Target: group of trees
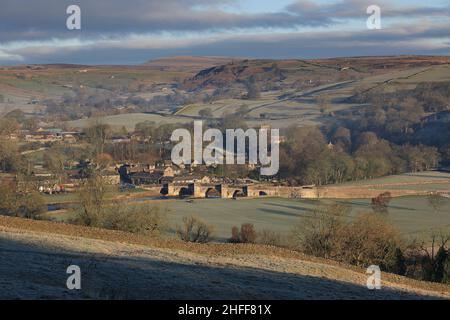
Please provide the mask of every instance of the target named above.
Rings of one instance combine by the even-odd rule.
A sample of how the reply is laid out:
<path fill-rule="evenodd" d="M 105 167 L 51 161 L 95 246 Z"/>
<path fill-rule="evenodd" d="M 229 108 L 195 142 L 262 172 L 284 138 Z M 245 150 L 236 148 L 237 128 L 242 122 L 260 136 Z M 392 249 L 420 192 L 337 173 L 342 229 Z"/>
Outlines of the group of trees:
<path fill-rule="evenodd" d="M 2 117 L 4 118 L 0 118 L 0 171 L 10 173 L 10 172 L 21 173 L 25 173 L 27 168 L 25 160 L 21 154 L 20 147 L 16 140 L 11 139 L 12 136 L 18 134 L 21 127 L 20 123 L 14 118 Z"/>
<path fill-rule="evenodd" d="M 315 208 L 311 217 L 297 227 L 294 231 L 294 235 L 301 250 L 308 254 L 340 261 L 359 266 L 366 267 L 373 264 L 378 265 L 384 270 L 393 272 L 404 271 L 404 260 L 401 248 L 402 244 L 398 233 L 383 217 L 371 213 L 359 215 L 355 220 L 348 219 L 350 208 L 344 205 L 334 204 Z"/>
<path fill-rule="evenodd" d="M 7 184 L 5 185 L 0 185 L 0 214 L 3 215 L 27 218 L 33 219 L 38 217 L 41 213 L 47 212 L 47 208 L 44 199 L 37 192 L 25 193 L 18 192 L 16 184 Z"/>
<path fill-rule="evenodd" d="M 110 126 L 106 124 L 100 123 L 96 123 L 92 125 L 85 129 L 85 136 L 87 140 L 91 145 L 93 147 L 96 154 L 104 152 L 104 149 L 108 139 L 111 135 L 112 131 Z"/>
<path fill-rule="evenodd" d="M 19 151 L 19 147 L 17 143 L 9 139 L 0 138 L 0 170 L 3 172 L 20 172 L 26 170 L 24 160 Z"/>
<path fill-rule="evenodd" d="M 441 156 L 442 163 L 450 163 L 450 118 L 447 114 L 450 110 L 450 83 L 422 83 L 412 90 L 397 90 L 393 92 L 387 92 L 381 87 L 364 91 L 354 96 L 358 102 L 370 104 L 353 111 L 340 113 L 339 118 L 346 128 L 350 129 L 353 135 L 357 135 L 362 132 L 369 131 L 376 133 L 378 137 L 399 145 L 411 144 L 416 145 L 421 144 L 437 148 Z"/>
<path fill-rule="evenodd" d="M 332 204 L 317 207 L 309 217 L 294 229 L 293 234 L 297 248 L 307 254 L 343 262 L 362 267 L 367 267 L 374 264 L 380 266 L 381 270 L 423 280 L 448 283 L 450 279 L 450 249 L 448 245 L 450 237 L 442 235 L 432 234 L 431 242 L 414 240 L 408 243 L 390 223 L 384 215 L 372 213 L 362 213 L 354 218 L 350 218 L 350 208 L 344 205 Z"/>
<path fill-rule="evenodd" d="M 287 180 L 294 184 L 310 184 L 323 185 L 333 183 L 338 183 L 349 180 L 369 179 L 386 175 L 407 172 L 415 172 L 429 169 L 438 165 L 440 157 L 437 148 L 426 146 L 421 144 L 417 145 L 408 144 L 398 145 L 378 137 L 375 132 L 358 132 L 354 134 L 351 130 L 345 127 L 339 127 L 329 130 L 327 135 L 316 127 L 292 128 L 286 130 L 286 141 L 280 145 L 280 165 L 279 178 Z"/>
<path fill-rule="evenodd" d="M 15 133 L 20 129 L 27 130 L 33 130 L 38 128 L 38 120 L 35 118 L 26 117 L 25 113 L 19 109 L 15 109 L 5 114 L 1 120 L 1 127 L 2 132 L 10 134 Z"/>
<path fill-rule="evenodd" d="M 111 201 L 109 197 L 112 190 L 109 184 L 105 180 L 97 171 L 94 171 L 82 181 L 78 193 L 78 199 L 80 206 L 76 211 L 76 217 L 72 222 L 77 224 L 114 230 L 119 230 L 134 233 L 148 234 L 154 236 L 159 235 L 166 227 L 167 222 L 165 213 L 160 211 L 159 207 L 152 205 L 143 205 L 127 203 L 122 201 Z"/>
<path fill-rule="evenodd" d="M 416 112 L 421 112 L 421 110 L 428 113 L 445 111 L 449 109 L 450 89 L 450 82 L 421 82 L 413 90 L 404 90 L 386 91 L 383 86 L 372 88 L 357 88 L 355 94 L 352 98 L 355 102 L 368 103 L 376 107 L 382 107 L 399 105 L 406 101 L 413 102 L 412 109 Z"/>

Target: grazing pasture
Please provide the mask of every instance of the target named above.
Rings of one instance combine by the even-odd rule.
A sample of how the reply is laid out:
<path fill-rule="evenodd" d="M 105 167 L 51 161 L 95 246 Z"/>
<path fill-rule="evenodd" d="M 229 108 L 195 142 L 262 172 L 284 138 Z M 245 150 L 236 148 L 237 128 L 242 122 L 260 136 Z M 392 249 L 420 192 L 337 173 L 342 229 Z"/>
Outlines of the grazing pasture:
<path fill-rule="evenodd" d="M 175 232 L 177 225 L 181 225 L 184 216 L 196 215 L 215 227 L 215 236 L 218 241 L 224 241 L 230 237 L 232 227 L 247 223 L 254 224 L 256 230 L 261 231 L 265 229 L 288 235 L 296 224 L 301 224 L 304 219 L 310 216 L 317 205 L 335 203 L 349 205 L 351 209 L 350 219 L 360 213 L 373 212 L 369 199 L 351 199 L 301 200 L 274 198 L 267 198 L 231 200 L 229 199 L 198 199 L 188 202 L 184 200 L 148 200 L 148 204 L 157 206 L 159 210 L 167 212 L 171 233 Z M 427 197 L 421 196 L 396 197 L 389 203 L 388 212 L 385 216 L 403 235 L 419 237 L 426 235 L 433 229 L 450 226 L 450 198 L 445 198 L 439 210 L 434 210 L 430 205 Z M 74 213 L 70 212 L 50 212 L 44 215 L 52 219 L 62 221 L 72 217 Z"/>

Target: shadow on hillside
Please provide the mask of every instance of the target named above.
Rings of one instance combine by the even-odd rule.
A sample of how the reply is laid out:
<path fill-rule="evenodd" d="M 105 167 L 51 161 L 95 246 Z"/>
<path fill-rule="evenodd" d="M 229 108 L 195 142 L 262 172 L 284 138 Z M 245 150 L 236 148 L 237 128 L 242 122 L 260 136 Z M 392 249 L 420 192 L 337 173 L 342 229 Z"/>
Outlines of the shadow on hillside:
<path fill-rule="evenodd" d="M 372 206 L 370 202 L 365 203 L 352 201 L 348 201 L 336 200 L 334 201 L 339 204 L 346 205 L 357 206 L 367 208 L 371 210 L 372 210 Z M 415 208 L 400 206 L 389 204 L 388 207 L 388 209 L 409 210 L 407 211 L 417 211 L 417 209 Z"/>
<path fill-rule="evenodd" d="M 417 177 L 423 178 L 438 179 L 445 179 L 448 177 L 445 177 L 437 175 L 429 175 L 421 174 L 407 173 L 406 176 Z M 420 184 L 420 182 L 417 183 Z"/>
<path fill-rule="evenodd" d="M 298 213 L 294 213 L 288 212 L 281 210 L 271 209 L 261 208 L 260 211 L 270 214 L 280 215 L 284 216 L 295 217 L 299 218 L 309 216 L 304 213 L 305 212 Z"/>
<path fill-rule="evenodd" d="M 91 254 L 46 247 L 36 244 L 23 243 L 6 239 L 0 233 L 0 254 L 2 258 L 0 262 L 0 299 L 7 299 L 420 299 L 425 297 L 409 293 L 385 289 L 372 291 L 363 286 L 316 277 L 269 271 L 253 268 L 215 267 L 198 264 L 187 264 L 156 259 L 147 259 L 129 256 L 121 257 L 98 254 Z M 82 275 L 81 290 L 67 290 L 66 285 L 67 276 L 66 270 L 69 265 L 79 265 Z M 102 242 L 100 250 L 108 250 L 109 243 L 106 248 Z"/>
<path fill-rule="evenodd" d="M 277 207 L 289 209 L 305 211 L 306 212 L 310 212 L 314 211 L 314 208 L 310 208 L 299 205 L 288 205 L 276 203 L 264 203 L 264 205 L 276 206 Z"/>

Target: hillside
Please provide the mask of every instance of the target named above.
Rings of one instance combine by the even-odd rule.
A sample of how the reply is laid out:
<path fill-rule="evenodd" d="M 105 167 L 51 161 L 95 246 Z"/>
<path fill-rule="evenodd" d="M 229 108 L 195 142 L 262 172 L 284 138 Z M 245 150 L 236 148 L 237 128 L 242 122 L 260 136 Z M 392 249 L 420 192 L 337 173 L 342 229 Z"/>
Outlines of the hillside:
<path fill-rule="evenodd" d="M 340 111 L 357 109 L 362 105 L 352 100 L 356 91 L 368 92 L 376 88 L 382 88 L 387 92 L 406 89 L 413 89 L 419 84 L 439 81 L 445 83 L 449 81 L 449 57 L 415 56 L 336 58 L 316 60 L 288 59 L 284 60 L 243 59 L 226 57 L 185 57 L 181 56 L 155 59 L 143 65 L 131 66 L 117 66 L 43 65 L 20 65 L 0 68 L 0 115 L 15 109 L 21 109 L 30 116 L 41 117 L 43 111 L 70 120 L 85 119 L 94 113 L 112 118 L 112 125 L 125 126 L 133 131 L 136 122 L 127 120 L 125 113 L 144 113 L 155 122 L 163 115 L 165 123 L 188 122 L 198 118 L 201 109 L 210 109 L 214 118 L 221 119 L 224 115 L 236 113 L 244 107 L 244 119 L 250 127 L 267 123 L 280 128 L 292 125 L 307 126 L 335 122 L 335 117 L 326 116 L 319 107 L 319 100 L 328 101 L 328 113 L 335 115 Z M 248 85 L 251 81 L 260 93 L 258 97 L 247 97 Z M 84 125 L 82 120 L 68 124 L 78 127 Z M 109 119 L 105 117 L 104 122 L 109 123 Z"/>
<path fill-rule="evenodd" d="M 226 57 L 202 56 L 176 56 L 172 57 L 165 57 L 154 59 L 149 61 L 144 64 L 146 66 L 164 69 L 166 70 L 173 69 L 179 69 L 200 70 L 214 66 L 226 64 L 234 60 L 241 60 L 236 58 Z"/>
<path fill-rule="evenodd" d="M 0 250 L 2 257 L 0 267 L 1 299 L 79 299 L 118 299 L 122 298 L 137 299 L 305 299 L 405 299 L 450 298 L 450 290 L 447 286 L 415 281 L 388 274 L 382 274 L 383 288 L 378 291 L 370 291 L 365 287 L 366 275 L 360 269 L 306 256 L 287 250 L 256 245 L 240 245 L 222 244 L 196 245 L 181 243 L 174 240 L 161 240 L 124 233 L 39 221 L 24 220 L 18 218 L 0 217 Z M 70 291 L 65 288 L 67 265 L 78 264 L 82 271 L 82 291 Z"/>
<path fill-rule="evenodd" d="M 172 83 L 178 78 L 183 78 L 194 75 L 198 70 L 187 67 L 180 71 L 174 70 L 162 70 L 149 66 L 89 66 L 67 65 L 17 65 L 19 66 L 0 67 L 0 92 L 5 102 L 0 104 L 0 112 L 3 104 L 9 103 L 11 108 L 25 108 L 36 107 L 31 104 L 33 100 L 37 100 L 39 104 L 45 104 L 45 100 L 52 99 L 59 101 L 63 96 L 72 95 L 77 91 L 82 89 L 89 94 L 97 92 L 107 93 L 125 91 L 134 92 L 141 88 L 146 88 L 146 91 L 150 91 L 151 86 L 160 83 Z"/>
<path fill-rule="evenodd" d="M 218 87 L 246 81 L 252 75 L 261 86 L 273 85 L 278 81 L 282 87 L 295 87 L 303 83 L 313 86 L 347 80 L 357 80 L 369 76 L 380 75 L 417 68 L 424 68 L 439 65 L 449 65 L 450 57 L 412 56 L 396 56 L 394 57 L 359 57 L 312 60 L 291 59 L 285 60 L 249 60 L 233 61 L 227 64 L 217 65 L 201 71 L 191 78 L 185 81 L 185 88 L 192 89 Z"/>

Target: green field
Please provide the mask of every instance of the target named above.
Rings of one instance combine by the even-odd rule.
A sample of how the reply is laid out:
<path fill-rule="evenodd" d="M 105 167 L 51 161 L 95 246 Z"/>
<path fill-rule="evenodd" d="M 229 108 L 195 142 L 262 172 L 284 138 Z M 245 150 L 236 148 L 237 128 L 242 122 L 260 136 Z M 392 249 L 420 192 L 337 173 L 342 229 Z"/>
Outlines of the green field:
<path fill-rule="evenodd" d="M 437 171 L 423 171 L 425 172 L 409 173 L 396 175 L 392 175 L 375 179 L 346 182 L 335 186 L 346 186 L 350 187 L 354 186 L 369 187 L 382 190 L 384 189 L 395 190 L 407 190 L 430 191 L 450 191 L 450 173 Z"/>
<path fill-rule="evenodd" d="M 253 223 L 257 230 L 267 229 L 288 234 L 294 225 L 300 223 L 305 217 L 310 216 L 318 201 L 310 200 L 296 200 L 273 198 L 265 199 L 248 199 L 238 200 L 214 199 L 196 200 L 192 203 L 181 201 L 172 201 L 160 206 L 169 211 L 170 219 L 173 224 L 180 224 L 184 216 L 196 214 L 209 223 L 216 226 L 217 237 L 224 239 L 229 238 L 232 226 L 244 223 Z M 442 206 L 438 212 L 434 212 L 430 206 L 426 197 L 403 197 L 393 199 L 390 204 L 388 218 L 403 234 L 420 236 L 422 232 L 426 232 L 433 228 L 450 226 L 450 199 L 446 198 Z M 338 203 L 352 205 L 352 217 L 363 212 L 372 212 L 369 199 L 359 199 L 357 200 L 327 200 L 320 203 Z"/>
<path fill-rule="evenodd" d="M 87 127 L 97 121 L 104 124 L 107 124 L 113 127 L 120 128 L 124 126 L 129 130 L 133 131 L 135 128 L 135 124 L 146 121 L 152 121 L 158 124 L 165 124 L 182 123 L 191 122 L 193 119 L 176 117 L 155 115 L 156 114 L 133 113 L 125 114 L 109 116 L 101 117 L 93 119 L 84 119 L 72 121 L 68 121 L 68 125 L 72 127 L 81 128 Z"/>
<path fill-rule="evenodd" d="M 364 212 L 372 212 L 369 199 L 345 200 L 324 200 L 319 202 L 315 200 L 296 200 L 276 198 L 261 198 L 259 199 L 242 199 L 238 200 L 222 199 L 200 199 L 189 202 L 182 200 L 174 200 L 150 201 L 168 214 L 170 225 L 173 233 L 177 225 L 181 225 L 183 217 L 196 214 L 210 224 L 215 226 L 217 240 L 222 241 L 229 238 L 232 226 L 239 226 L 244 223 L 252 223 L 258 231 L 266 229 L 285 234 L 289 234 L 293 227 L 303 221 L 305 217 L 310 216 L 315 207 L 319 204 L 338 203 L 352 205 L 351 217 Z M 429 204 L 427 197 L 402 197 L 391 200 L 387 217 L 400 232 L 405 235 L 418 237 L 422 236 L 433 228 L 450 227 L 450 199 L 445 198 L 441 207 L 435 212 Z M 67 219 L 69 215 L 56 212 L 45 215 L 59 221 Z"/>

